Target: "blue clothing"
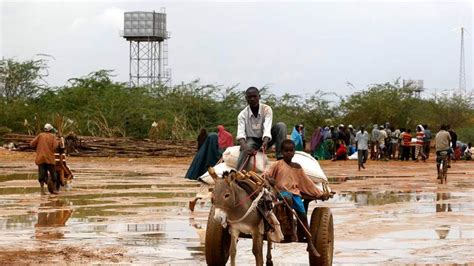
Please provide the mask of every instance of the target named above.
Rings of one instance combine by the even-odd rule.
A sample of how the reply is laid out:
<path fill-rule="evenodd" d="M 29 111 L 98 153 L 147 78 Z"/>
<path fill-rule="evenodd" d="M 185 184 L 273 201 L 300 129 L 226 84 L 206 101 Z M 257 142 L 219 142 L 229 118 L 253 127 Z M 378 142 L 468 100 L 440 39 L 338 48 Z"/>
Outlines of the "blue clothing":
<path fill-rule="evenodd" d="M 303 149 L 303 142 L 302 137 L 298 130 L 294 127 L 292 132 L 291 135 L 291 140 L 294 142 L 295 146 L 295 150 L 300 151 L 304 150 Z"/>
<path fill-rule="evenodd" d="M 184 178 L 195 180 L 202 175 L 207 172 L 207 166 L 214 166 L 222 156 L 221 152 L 219 151 L 218 142 L 218 137 L 217 133 L 209 133 L 206 139 L 198 151 L 193 160 Z"/>
<path fill-rule="evenodd" d="M 302 199 L 300 196 L 293 194 L 287 191 L 283 191 L 279 193 L 281 197 L 292 197 L 293 205 L 292 203 L 292 208 L 298 212 L 302 213 L 306 213 Z"/>

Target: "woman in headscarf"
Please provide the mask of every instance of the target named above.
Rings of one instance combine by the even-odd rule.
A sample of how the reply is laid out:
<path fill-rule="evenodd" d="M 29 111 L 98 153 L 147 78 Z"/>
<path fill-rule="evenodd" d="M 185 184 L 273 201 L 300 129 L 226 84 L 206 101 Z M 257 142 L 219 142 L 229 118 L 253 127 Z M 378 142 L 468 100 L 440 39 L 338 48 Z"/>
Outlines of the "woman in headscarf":
<path fill-rule="evenodd" d="M 199 149 L 192 162 L 185 176 L 185 178 L 193 180 L 198 180 L 198 178 L 207 172 L 207 166 L 215 166 L 219 160 L 222 156 L 222 153 L 219 149 L 219 138 L 217 133 L 212 132 L 208 134 L 203 143 L 201 148 Z M 201 197 L 197 195 L 194 199 L 189 202 L 189 209 L 193 212 L 196 203 Z M 208 190 L 209 184 L 201 183 L 200 193 Z"/>
<path fill-rule="evenodd" d="M 291 134 L 291 139 L 295 144 L 295 150 L 298 151 L 303 151 L 303 143 L 301 134 L 299 130 L 299 125 L 295 125 Z"/>
<path fill-rule="evenodd" d="M 193 160 L 184 178 L 195 180 L 200 176 L 207 172 L 207 166 L 214 166 L 222 156 L 221 152 L 219 150 L 218 139 L 218 135 L 215 133 L 209 133 L 202 146 L 198 151 Z"/>
<path fill-rule="evenodd" d="M 197 149 L 199 152 L 199 150 L 203 144 L 207 137 L 207 133 L 206 129 L 202 128 L 204 129 L 201 129 L 200 133 L 197 138 Z"/>
<path fill-rule="evenodd" d="M 233 137 L 231 133 L 225 130 L 224 126 L 223 125 L 219 125 L 217 126 L 218 132 L 218 143 L 220 151 L 222 152 L 228 147 L 230 147 L 234 145 L 233 141 Z"/>
<path fill-rule="evenodd" d="M 314 132 L 311 138 L 311 140 L 310 147 L 312 156 L 319 160 L 324 158 L 324 149 L 322 144 L 324 140 L 324 130 L 320 127 L 318 127 Z"/>
<path fill-rule="evenodd" d="M 323 141 L 321 145 L 322 155 L 321 159 L 326 160 L 327 160 L 331 159 L 333 155 L 332 152 L 334 149 L 334 143 L 332 139 L 331 132 L 331 128 L 326 126 L 324 129 L 324 134 Z"/>

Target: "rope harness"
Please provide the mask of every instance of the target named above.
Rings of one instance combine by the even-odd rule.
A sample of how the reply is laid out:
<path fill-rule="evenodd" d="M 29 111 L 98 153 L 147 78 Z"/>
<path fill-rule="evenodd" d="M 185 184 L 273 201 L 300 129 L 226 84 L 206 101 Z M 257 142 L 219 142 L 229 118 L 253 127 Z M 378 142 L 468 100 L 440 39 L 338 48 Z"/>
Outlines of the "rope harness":
<path fill-rule="evenodd" d="M 232 224 L 233 223 L 237 223 L 241 222 L 246 219 L 251 212 L 255 211 L 255 210 L 257 207 L 260 200 L 265 193 L 269 193 L 269 191 L 265 188 L 263 188 L 260 192 L 258 196 L 254 199 L 251 205 L 248 209 L 246 213 L 240 218 L 236 220 L 227 219 L 227 222 Z"/>

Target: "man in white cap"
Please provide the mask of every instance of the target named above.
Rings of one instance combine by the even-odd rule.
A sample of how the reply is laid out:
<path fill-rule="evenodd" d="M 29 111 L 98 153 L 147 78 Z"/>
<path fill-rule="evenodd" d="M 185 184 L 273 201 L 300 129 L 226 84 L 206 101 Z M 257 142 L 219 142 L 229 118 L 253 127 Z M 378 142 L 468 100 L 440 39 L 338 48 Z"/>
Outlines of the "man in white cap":
<path fill-rule="evenodd" d="M 44 132 L 41 133 L 32 140 L 30 144 L 33 148 L 36 148 L 36 155 L 35 164 L 38 165 L 38 172 L 39 176 L 38 179 L 40 183 L 41 189 L 41 195 L 46 195 L 44 185 L 48 180 L 48 172 L 51 177 L 51 181 L 56 181 L 55 160 L 54 154 L 58 144 L 56 137 L 52 132 L 53 128 L 52 124 L 47 123 L 44 127 Z M 57 192 L 53 190 L 52 194 L 57 194 Z"/>

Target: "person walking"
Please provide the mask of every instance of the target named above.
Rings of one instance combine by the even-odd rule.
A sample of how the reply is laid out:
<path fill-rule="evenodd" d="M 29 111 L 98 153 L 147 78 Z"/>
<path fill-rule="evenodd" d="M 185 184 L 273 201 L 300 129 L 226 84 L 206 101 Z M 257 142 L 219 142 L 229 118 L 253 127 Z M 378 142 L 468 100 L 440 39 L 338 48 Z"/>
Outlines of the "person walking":
<path fill-rule="evenodd" d="M 57 179 L 55 168 L 55 158 L 54 154 L 56 149 L 58 146 L 58 142 L 55 135 L 52 133 L 53 127 L 51 124 L 47 123 L 44 126 L 44 131 L 37 136 L 30 142 L 30 146 L 36 149 L 36 154 L 35 163 L 38 167 L 38 180 L 40 184 L 41 190 L 41 195 L 46 195 L 44 184 L 48 182 L 48 175 L 50 176 L 50 180 L 56 183 Z M 54 187 L 52 194 L 58 194 Z"/>
<path fill-rule="evenodd" d="M 357 147 L 358 159 L 358 169 L 360 172 L 361 168 L 365 169 L 364 163 L 365 164 L 366 163 L 368 156 L 368 147 L 369 135 L 364 126 L 361 126 L 355 137 L 355 142 Z"/>
<path fill-rule="evenodd" d="M 385 158 L 387 148 L 386 145 L 386 140 L 388 137 L 387 133 L 385 130 L 384 126 L 381 125 L 379 128 L 378 139 L 378 147 L 376 158 L 376 160 L 383 159 L 387 160 L 386 159 L 386 156 Z"/>
<path fill-rule="evenodd" d="M 424 134 L 425 136 L 423 140 L 424 142 L 424 155 L 425 153 L 427 160 L 429 157 L 430 151 L 430 147 L 432 138 L 432 134 L 431 129 L 430 131 L 427 124 L 423 125 L 424 129 Z"/>
<path fill-rule="evenodd" d="M 451 148 L 450 155 L 448 158 L 448 168 L 452 167 L 451 166 L 450 162 L 452 157 L 455 162 L 456 160 L 455 153 L 457 146 L 457 135 L 453 128 L 452 129 L 451 125 L 447 125 L 447 128 L 449 133 L 451 137 L 451 141 L 452 145 Z"/>
<path fill-rule="evenodd" d="M 421 156 L 423 161 L 426 161 L 426 156 L 423 151 L 424 143 L 423 139 L 425 138 L 424 131 L 424 129 L 422 125 L 418 125 L 416 129 L 417 130 L 416 135 L 416 140 L 417 138 L 415 149 L 415 159 L 417 163 L 419 161 L 419 157 Z"/>

